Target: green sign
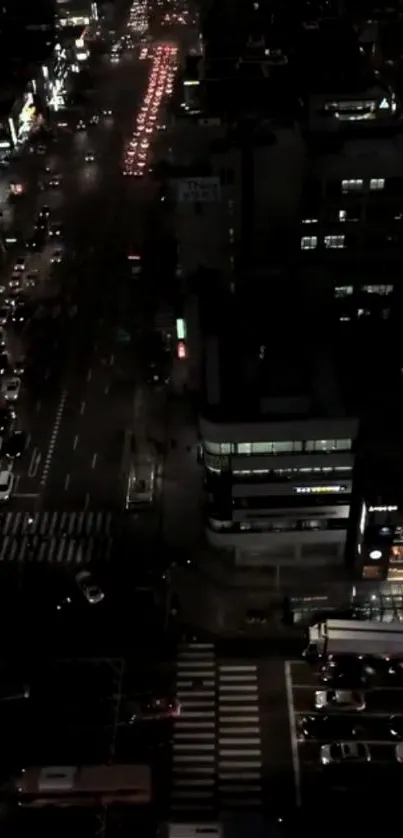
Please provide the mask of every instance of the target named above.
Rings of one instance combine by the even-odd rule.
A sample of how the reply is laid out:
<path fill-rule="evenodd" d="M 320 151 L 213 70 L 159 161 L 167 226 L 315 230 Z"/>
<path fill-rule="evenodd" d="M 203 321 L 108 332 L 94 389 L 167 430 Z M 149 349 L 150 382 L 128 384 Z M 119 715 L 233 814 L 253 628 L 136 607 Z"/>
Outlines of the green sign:
<path fill-rule="evenodd" d="M 131 342 L 131 338 L 129 333 L 125 330 L 121 328 L 120 327 L 117 331 L 117 339 L 118 343 L 123 344 L 130 344 Z"/>

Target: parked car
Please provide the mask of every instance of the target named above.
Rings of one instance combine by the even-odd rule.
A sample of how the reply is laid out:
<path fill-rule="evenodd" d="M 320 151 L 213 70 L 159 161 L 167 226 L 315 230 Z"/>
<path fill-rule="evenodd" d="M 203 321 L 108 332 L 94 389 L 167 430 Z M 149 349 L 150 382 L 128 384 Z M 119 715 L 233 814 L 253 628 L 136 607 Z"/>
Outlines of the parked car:
<path fill-rule="evenodd" d="M 97 604 L 103 601 L 105 595 L 101 588 L 95 581 L 90 571 L 80 571 L 75 578 L 77 585 L 86 599 L 91 604 Z"/>

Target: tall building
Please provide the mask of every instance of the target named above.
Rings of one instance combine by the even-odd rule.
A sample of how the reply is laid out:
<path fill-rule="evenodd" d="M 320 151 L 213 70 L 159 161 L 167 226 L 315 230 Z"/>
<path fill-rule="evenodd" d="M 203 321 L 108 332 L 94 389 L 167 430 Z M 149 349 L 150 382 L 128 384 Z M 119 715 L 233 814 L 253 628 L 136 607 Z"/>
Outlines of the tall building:
<path fill-rule="evenodd" d="M 23 0 L 2 0 L 0 19 L 0 67 L 3 78 L 24 77 L 25 69 L 35 64 L 41 64 L 51 55 L 55 41 L 55 0 L 37 0 L 33 3 L 28 3 Z"/>

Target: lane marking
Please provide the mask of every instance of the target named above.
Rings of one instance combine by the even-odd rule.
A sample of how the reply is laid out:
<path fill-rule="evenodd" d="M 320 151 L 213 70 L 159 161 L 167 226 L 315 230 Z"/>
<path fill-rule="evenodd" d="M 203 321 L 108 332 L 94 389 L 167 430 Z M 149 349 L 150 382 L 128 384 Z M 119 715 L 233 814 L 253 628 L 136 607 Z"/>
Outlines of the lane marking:
<path fill-rule="evenodd" d="M 86 404 L 85 401 L 82 401 L 80 409 L 80 414 L 83 415 L 85 411 Z"/>
<path fill-rule="evenodd" d="M 106 396 L 109 392 L 110 385 L 108 383 L 105 387 L 104 392 L 104 393 Z"/>
<path fill-rule="evenodd" d="M 31 459 L 29 465 L 27 473 L 30 479 L 34 479 L 37 475 L 41 459 L 41 454 L 36 446 L 32 453 Z"/>
<path fill-rule="evenodd" d="M 113 353 L 110 357 L 109 361 L 109 365 L 112 366 L 114 365 L 114 361 L 115 359 Z"/>
<path fill-rule="evenodd" d="M 41 401 L 39 400 L 37 400 L 35 407 L 36 412 L 39 412 L 41 408 Z"/>
<path fill-rule="evenodd" d="M 97 461 L 97 453 L 94 453 L 92 460 L 91 468 L 94 469 L 96 467 Z"/>
<path fill-rule="evenodd" d="M 92 376 L 92 371 L 90 368 L 87 375 L 87 382 L 89 382 L 91 380 Z"/>
<path fill-rule="evenodd" d="M 300 767 L 298 747 L 298 738 L 296 724 L 296 717 L 293 696 L 293 688 L 290 662 L 286 661 L 284 665 L 285 673 L 285 681 L 289 720 L 290 736 L 293 769 L 294 773 L 295 793 L 295 801 L 297 808 L 301 808 L 302 803 L 301 794 L 301 782 Z"/>
<path fill-rule="evenodd" d="M 76 450 L 78 443 L 79 439 L 79 435 L 76 434 L 74 438 L 73 445 L 73 450 Z"/>
<path fill-rule="evenodd" d="M 64 487 L 65 491 L 67 491 L 69 487 L 70 479 L 70 474 L 67 474 L 65 480 Z"/>
<path fill-rule="evenodd" d="M 42 489 L 45 487 L 49 474 L 51 464 L 58 436 L 67 397 L 67 392 L 65 389 L 61 395 L 60 401 L 56 412 L 56 416 L 51 435 L 49 445 L 44 464 L 40 484 Z"/>

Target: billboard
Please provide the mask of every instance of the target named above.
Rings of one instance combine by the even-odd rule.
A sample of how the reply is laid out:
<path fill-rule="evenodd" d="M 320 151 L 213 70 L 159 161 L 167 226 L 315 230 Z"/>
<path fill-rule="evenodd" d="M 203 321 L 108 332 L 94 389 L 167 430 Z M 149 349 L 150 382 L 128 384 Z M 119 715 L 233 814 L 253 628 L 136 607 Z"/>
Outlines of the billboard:
<path fill-rule="evenodd" d="M 218 177 L 197 177 L 193 178 L 182 178 L 178 179 L 178 198 L 181 203 L 213 203 L 219 201 L 221 197 L 220 180 Z"/>

